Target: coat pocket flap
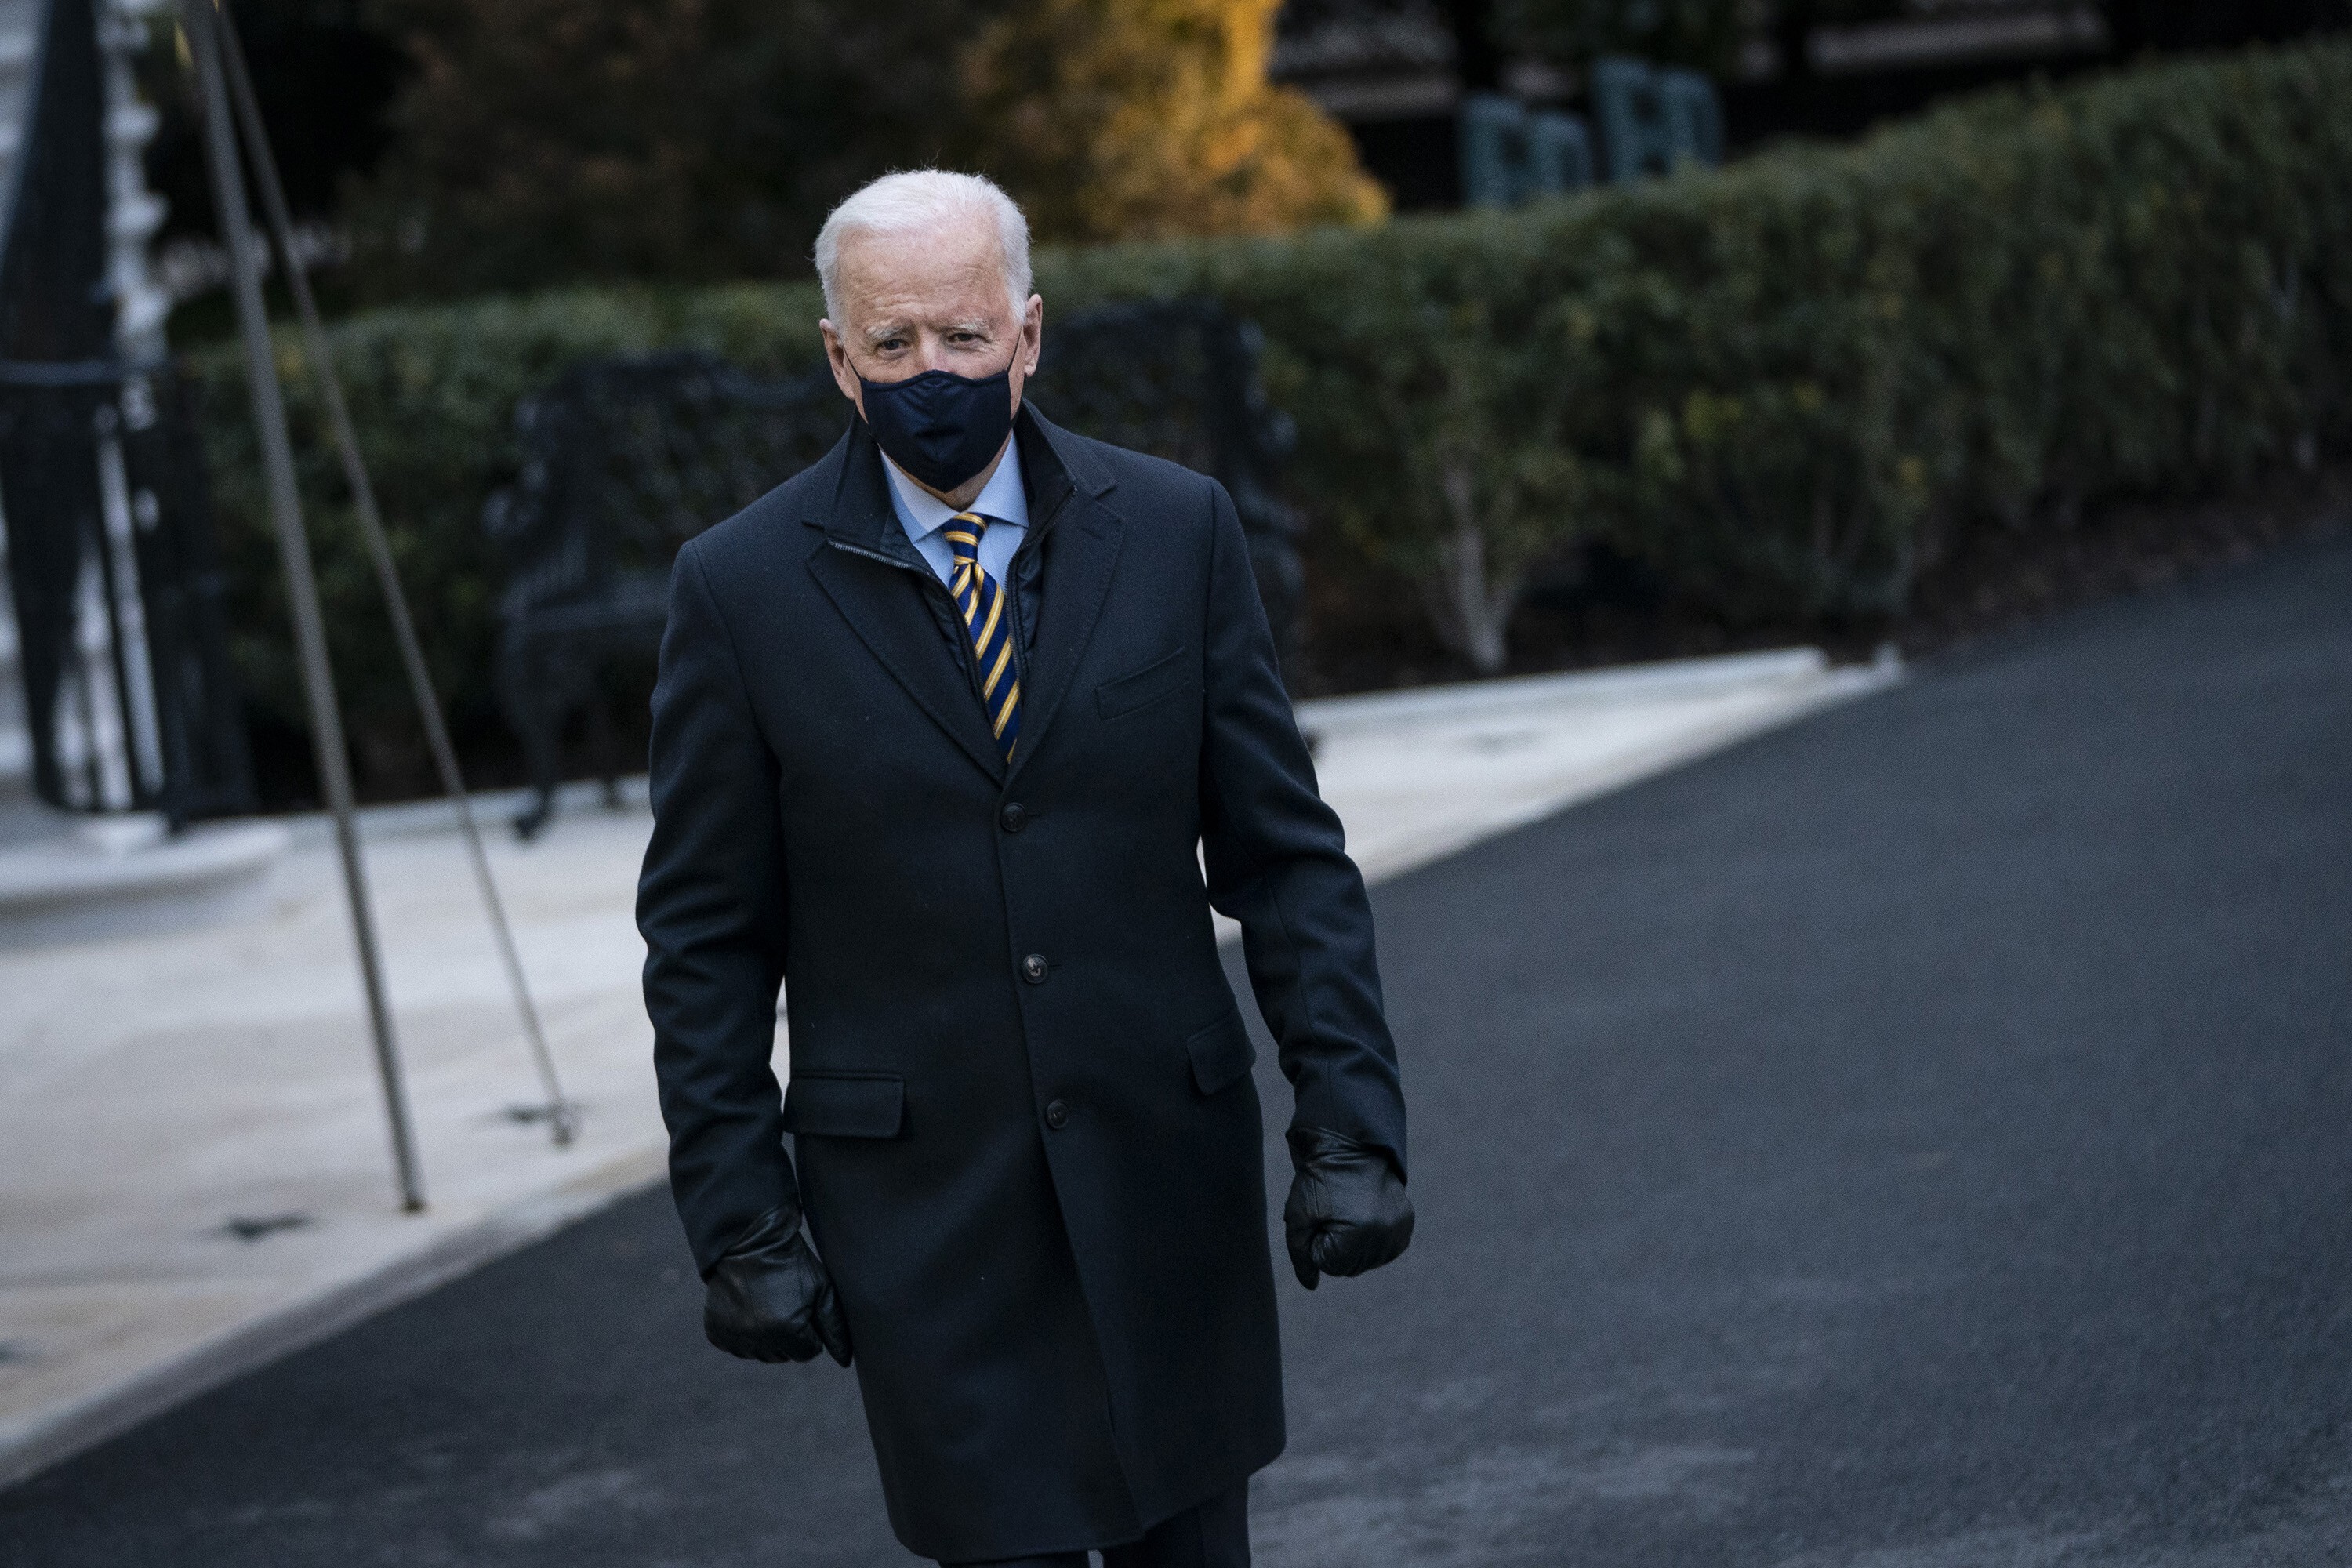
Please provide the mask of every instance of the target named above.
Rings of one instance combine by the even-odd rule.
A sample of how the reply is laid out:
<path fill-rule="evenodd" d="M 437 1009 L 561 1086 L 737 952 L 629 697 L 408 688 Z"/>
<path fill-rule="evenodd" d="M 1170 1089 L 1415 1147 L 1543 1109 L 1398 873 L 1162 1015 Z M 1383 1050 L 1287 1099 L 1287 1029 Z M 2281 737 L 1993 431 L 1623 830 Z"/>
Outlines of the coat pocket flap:
<path fill-rule="evenodd" d="M 800 1135 L 886 1139 L 898 1137 L 904 1122 L 904 1080 L 896 1074 L 853 1074 L 810 1072 L 792 1075 L 782 1112 L 785 1131 Z"/>
<path fill-rule="evenodd" d="M 1247 1075 L 1255 1061 L 1255 1050 L 1238 1011 L 1231 1012 L 1215 1023 L 1188 1037 L 1186 1044 L 1196 1084 L 1203 1094 L 1213 1095 Z"/>
<path fill-rule="evenodd" d="M 1181 647 L 1137 671 L 1103 683 L 1096 690 L 1099 716 L 1106 720 L 1121 716 L 1184 687 L 1192 669 Z"/>

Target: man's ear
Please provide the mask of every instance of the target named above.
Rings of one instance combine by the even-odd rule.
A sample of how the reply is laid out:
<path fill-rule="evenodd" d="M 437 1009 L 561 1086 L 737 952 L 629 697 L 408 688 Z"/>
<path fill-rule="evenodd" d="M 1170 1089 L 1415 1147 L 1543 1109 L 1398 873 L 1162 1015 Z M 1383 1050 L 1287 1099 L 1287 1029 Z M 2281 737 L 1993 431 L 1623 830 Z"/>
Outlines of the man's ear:
<path fill-rule="evenodd" d="M 1034 373 L 1042 353 L 1042 337 L 1044 309 L 1042 295 L 1032 294 L 1024 311 L 1022 335 L 1024 341 L 1024 363 L 1023 374 L 1024 379 Z"/>
<path fill-rule="evenodd" d="M 857 409 L 862 419 L 863 414 L 861 380 L 849 362 L 845 342 L 829 320 L 821 319 L 818 324 L 825 348 L 828 365 L 838 389 Z"/>

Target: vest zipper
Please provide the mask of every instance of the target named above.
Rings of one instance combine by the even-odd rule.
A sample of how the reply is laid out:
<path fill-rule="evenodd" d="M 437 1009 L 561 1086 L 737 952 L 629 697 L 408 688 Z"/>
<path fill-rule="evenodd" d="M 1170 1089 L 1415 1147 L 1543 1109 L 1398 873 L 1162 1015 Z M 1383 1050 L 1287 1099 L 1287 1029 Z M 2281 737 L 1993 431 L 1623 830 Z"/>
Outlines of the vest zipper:
<path fill-rule="evenodd" d="M 826 541 L 834 548 L 918 575 L 946 606 L 951 624 L 962 626 L 962 612 L 927 562 L 909 563 L 834 538 Z M 1016 682 L 1023 683 L 1025 692 L 1026 663 L 1017 592 L 1008 584 L 1000 584 L 1000 592 L 1006 595 L 1008 607 L 1014 618 L 1013 643 Z M 985 720 L 987 713 L 986 702 L 979 684 L 978 654 L 967 634 L 960 639 L 967 656 L 962 661 L 967 672 L 968 686 Z"/>

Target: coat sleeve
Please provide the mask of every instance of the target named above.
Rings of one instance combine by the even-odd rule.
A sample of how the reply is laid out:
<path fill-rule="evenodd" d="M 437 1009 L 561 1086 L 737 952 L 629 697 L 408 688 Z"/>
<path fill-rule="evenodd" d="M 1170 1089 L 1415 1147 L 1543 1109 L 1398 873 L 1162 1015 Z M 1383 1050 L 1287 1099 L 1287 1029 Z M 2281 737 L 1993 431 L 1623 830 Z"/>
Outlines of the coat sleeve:
<path fill-rule="evenodd" d="M 732 641 L 692 542 L 677 558 L 652 708 L 650 789 L 655 822 L 638 887 L 636 920 L 646 946 L 644 983 L 662 1111 L 669 1134 L 672 1192 L 698 1268 L 706 1271 L 766 1211 L 797 1198 L 792 1164 L 783 1148 L 780 1089 L 771 1065 L 786 945 L 787 892 L 778 808 L 779 763 L 754 720 Z"/>
<path fill-rule="evenodd" d="M 1205 633 L 1204 712 L 1201 788 L 1203 858 L 1211 904 L 1241 923 L 1245 961 L 1258 1005 L 1277 1044 L 1279 1064 L 1295 1090 L 1294 1126 L 1320 1127 L 1391 1152 L 1402 1173 L 1405 1164 L 1405 1114 L 1395 1050 L 1384 1016 L 1370 910 L 1361 875 L 1346 853 L 1340 820 L 1318 794 L 1313 766 L 1279 676 L 1276 653 L 1236 513 L 1223 487 L 1213 486 L 1213 545 Z"/>

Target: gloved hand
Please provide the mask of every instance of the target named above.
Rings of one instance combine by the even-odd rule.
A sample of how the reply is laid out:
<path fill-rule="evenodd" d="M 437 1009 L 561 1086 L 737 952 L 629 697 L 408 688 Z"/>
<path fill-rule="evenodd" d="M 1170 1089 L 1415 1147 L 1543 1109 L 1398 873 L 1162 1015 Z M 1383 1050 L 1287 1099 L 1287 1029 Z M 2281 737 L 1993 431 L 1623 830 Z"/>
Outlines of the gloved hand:
<path fill-rule="evenodd" d="M 1388 1152 L 1320 1128 L 1293 1127 L 1286 1135 L 1297 1173 L 1283 1211 L 1286 1247 L 1301 1285 L 1314 1290 L 1321 1274 L 1349 1278 L 1391 1262 L 1408 1247 L 1415 1217 L 1402 1177 Z"/>
<path fill-rule="evenodd" d="M 853 1350 L 835 1291 L 823 1265 L 800 1233 L 801 1213 L 796 1201 L 767 1212 L 713 1267 L 708 1276 L 704 1322 L 706 1336 L 714 1346 L 738 1357 L 770 1363 L 809 1361 L 823 1349 L 843 1366 L 850 1364 Z"/>

